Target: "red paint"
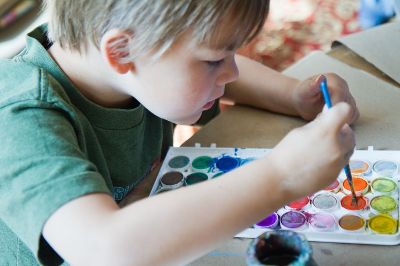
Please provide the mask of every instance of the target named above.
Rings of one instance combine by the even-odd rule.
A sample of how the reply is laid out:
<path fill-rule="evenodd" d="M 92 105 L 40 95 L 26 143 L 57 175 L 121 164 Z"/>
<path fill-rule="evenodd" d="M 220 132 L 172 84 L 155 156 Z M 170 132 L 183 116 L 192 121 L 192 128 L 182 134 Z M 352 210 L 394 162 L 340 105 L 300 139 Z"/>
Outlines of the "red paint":
<path fill-rule="evenodd" d="M 364 209 L 367 205 L 367 200 L 365 197 L 361 196 L 357 197 L 357 204 L 353 203 L 352 200 L 352 195 L 347 195 L 341 199 L 341 206 L 346 209 L 349 210 L 360 210 Z"/>
<path fill-rule="evenodd" d="M 309 197 L 306 197 L 302 198 L 298 200 L 292 202 L 287 205 L 290 208 L 296 210 L 300 210 L 302 209 L 309 204 L 310 200 Z"/>

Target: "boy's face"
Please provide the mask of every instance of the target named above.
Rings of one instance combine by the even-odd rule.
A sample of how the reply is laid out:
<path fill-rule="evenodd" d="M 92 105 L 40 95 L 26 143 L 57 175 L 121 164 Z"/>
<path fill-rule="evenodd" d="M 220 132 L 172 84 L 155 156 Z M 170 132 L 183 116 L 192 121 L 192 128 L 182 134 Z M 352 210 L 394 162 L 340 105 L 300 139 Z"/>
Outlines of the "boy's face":
<path fill-rule="evenodd" d="M 220 98 L 224 93 L 224 89 L 226 84 L 235 80 L 238 76 L 238 71 L 234 56 L 235 50 L 221 50 L 211 49 L 203 45 L 194 45 L 190 40 L 189 33 L 176 42 L 165 54 L 156 61 L 152 62 L 150 57 L 142 57 L 135 60 L 135 67 L 130 84 L 125 83 L 124 90 L 135 98 L 140 102 L 149 110 L 157 116 L 175 123 L 184 124 L 191 124 L 196 122 L 200 117 L 202 112 L 212 107 L 216 99 Z"/>

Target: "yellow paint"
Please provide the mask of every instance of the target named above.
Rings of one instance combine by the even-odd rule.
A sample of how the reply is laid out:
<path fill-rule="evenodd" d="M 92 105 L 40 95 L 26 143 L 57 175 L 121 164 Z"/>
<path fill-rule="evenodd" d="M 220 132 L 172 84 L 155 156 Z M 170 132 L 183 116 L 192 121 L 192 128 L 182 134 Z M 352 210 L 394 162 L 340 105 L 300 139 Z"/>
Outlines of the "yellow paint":
<path fill-rule="evenodd" d="M 380 215 L 376 215 L 369 219 L 368 224 L 369 228 L 373 231 L 379 234 L 393 234 L 397 232 L 398 222 L 390 216 L 388 215 L 382 214 Z"/>

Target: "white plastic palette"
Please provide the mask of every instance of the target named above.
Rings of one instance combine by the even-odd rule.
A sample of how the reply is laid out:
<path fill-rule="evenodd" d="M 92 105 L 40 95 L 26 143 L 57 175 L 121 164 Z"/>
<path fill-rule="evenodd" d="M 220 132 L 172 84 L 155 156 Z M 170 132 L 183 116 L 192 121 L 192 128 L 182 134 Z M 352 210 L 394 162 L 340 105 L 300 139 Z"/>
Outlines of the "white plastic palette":
<path fill-rule="evenodd" d="M 266 231 L 279 228 L 301 232 L 311 241 L 366 244 L 389 245 L 395 245 L 400 244 L 399 219 L 399 184 L 400 176 L 398 171 L 400 156 L 400 151 L 375 151 L 371 148 L 367 150 L 358 150 L 354 152 L 350 164 L 353 174 L 353 180 L 356 187 L 358 186 L 359 206 L 365 201 L 365 208 L 346 209 L 341 203 L 347 199 L 351 201 L 351 196 L 347 196 L 350 192 L 349 188 L 346 189 L 346 178 L 342 170 L 337 180 L 339 184 L 337 188 L 333 186 L 309 196 L 308 199 L 300 200 L 281 208 L 275 212 L 278 218 L 277 222 L 270 226 L 262 227 L 255 225 L 239 233 L 235 237 L 246 238 L 255 238 Z M 214 178 L 222 174 L 267 154 L 271 149 L 237 148 L 171 147 L 168 152 L 151 191 L 151 195 Z M 293 216 L 304 216 L 306 222 L 299 224 L 286 222 Z M 354 218 L 361 222 L 360 226 L 354 227 Z M 366 189 L 361 188 L 364 181 L 367 185 Z M 326 201 L 328 197 L 332 201 Z M 346 223 L 351 220 L 350 225 Z"/>

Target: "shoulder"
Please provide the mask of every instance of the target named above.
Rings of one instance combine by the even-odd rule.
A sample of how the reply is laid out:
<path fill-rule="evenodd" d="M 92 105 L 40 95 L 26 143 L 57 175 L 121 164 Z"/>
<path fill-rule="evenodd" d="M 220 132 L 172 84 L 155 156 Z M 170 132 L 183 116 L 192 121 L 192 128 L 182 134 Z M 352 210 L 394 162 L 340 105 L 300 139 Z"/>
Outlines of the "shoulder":
<path fill-rule="evenodd" d="M 11 59 L 7 60 L 0 60 L 0 108 L 10 105 L 21 103 L 42 104 L 50 104 L 58 102 L 68 105 L 69 101 L 68 97 L 59 83 L 44 69 L 29 63 L 17 60 L 18 59 Z"/>

